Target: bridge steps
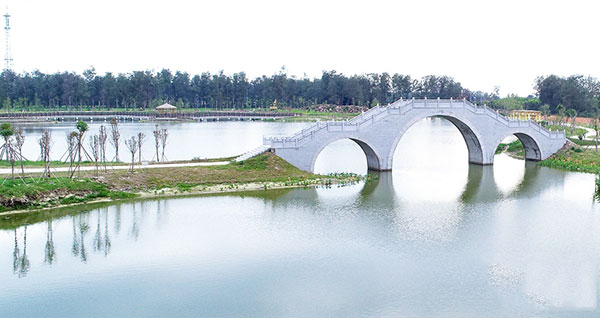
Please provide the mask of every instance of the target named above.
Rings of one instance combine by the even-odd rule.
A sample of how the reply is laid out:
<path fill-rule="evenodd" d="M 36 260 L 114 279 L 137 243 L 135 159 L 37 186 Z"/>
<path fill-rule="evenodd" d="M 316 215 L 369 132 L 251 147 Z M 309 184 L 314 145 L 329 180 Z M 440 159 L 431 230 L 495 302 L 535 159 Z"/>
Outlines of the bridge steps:
<path fill-rule="evenodd" d="M 238 157 L 233 160 L 235 162 L 240 162 L 254 157 L 264 153 L 270 150 L 272 148 L 265 146 L 260 146 L 247 152 Z"/>

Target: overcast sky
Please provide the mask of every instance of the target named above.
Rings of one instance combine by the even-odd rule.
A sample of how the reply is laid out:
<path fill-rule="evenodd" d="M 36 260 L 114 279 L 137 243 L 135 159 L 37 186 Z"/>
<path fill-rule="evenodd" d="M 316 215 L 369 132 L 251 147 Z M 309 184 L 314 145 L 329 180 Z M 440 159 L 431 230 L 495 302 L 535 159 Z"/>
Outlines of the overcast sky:
<path fill-rule="evenodd" d="M 502 96 L 511 93 L 526 95 L 533 93 L 533 82 L 537 76 L 551 74 L 565 75 L 580 74 L 600 77 L 600 1 L 565 0 L 561 1 L 514 0 L 488 1 L 482 0 L 346 1 L 306 0 L 298 1 L 222 0 L 218 1 L 58 0 L 0 0 L 2 12 L 7 4 L 11 16 L 11 44 L 16 72 L 38 70 L 45 72 L 70 71 L 80 72 L 93 65 L 100 74 L 109 71 L 114 73 L 167 68 L 196 74 L 206 71 L 231 73 L 244 71 L 251 77 L 278 72 L 282 66 L 286 66 L 289 75 L 319 77 L 322 70 L 336 70 L 347 75 L 374 72 L 402 73 L 417 77 L 431 74 L 452 76 L 469 89 L 491 92 L 498 85 Z"/>

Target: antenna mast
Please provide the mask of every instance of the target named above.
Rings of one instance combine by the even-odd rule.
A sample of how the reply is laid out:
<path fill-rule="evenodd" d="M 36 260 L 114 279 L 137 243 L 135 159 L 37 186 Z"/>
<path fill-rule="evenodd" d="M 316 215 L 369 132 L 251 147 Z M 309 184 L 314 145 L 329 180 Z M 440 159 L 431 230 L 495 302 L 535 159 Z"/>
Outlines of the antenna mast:
<path fill-rule="evenodd" d="M 10 45 L 9 40 L 10 36 L 10 32 L 11 26 L 10 28 L 9 20 L 10 16 L 8 12 L 8 7 L 6 7 L 6 12 L 4 16 L 5 18 L 5 41 L 6 39 L 5 47 L 6 45 L 5 52 L 5 70 L 9 70 L 12 69 L 13 64 L 13 60 L 10 49 Z"/>

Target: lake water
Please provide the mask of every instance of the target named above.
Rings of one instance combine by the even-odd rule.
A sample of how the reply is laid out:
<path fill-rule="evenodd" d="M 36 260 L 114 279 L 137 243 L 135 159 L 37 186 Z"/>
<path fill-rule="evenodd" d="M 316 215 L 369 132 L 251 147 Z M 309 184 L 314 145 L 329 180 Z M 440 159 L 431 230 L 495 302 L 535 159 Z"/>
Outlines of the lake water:
<path fill-rule="evenodd" d="M 429 317 L 599 317 L 600 239 L 600 209 L 593 199 L 594 175 L 548 169 L 498 154 L 494 166 L 468 165 L 466 145 L 459 132 L 443 119 L 428 119 L 414 125 L 401 141 L 395 154 L 393 172 L 374 174 L 371 182 L 342 187 L 260 191 L 240 194 L 148 200 L 64 210 L 52 217 L 33 215 L 0 222 L 0 317 L 161 316 L 217 317 L 320 317 L 324 316 Z M 209 142 L 230 150 L 248 146 L 250 134 L 260 136 L 256 131 L 294 131 L 298 124 L 233 122 L 215 124 L 213 129 L 222 130 L 221 124 L 233 127 L 242 134 L 237 138 L 215 132 L 202 124 L 182 124 L 181 136 L 197 136 L 198 143 L 205 142 L 202 133 L 217 139 Z M 324 149 L 315 166 L 319 172 L 346 171 L 366 173 L 366 162 L 360 148 L 350 141 L 339 141 Z M 227 153 L 223 149 L 206 149 L 206 153 Z"/>
<path fill-rule="evenodd" d="M 165 153 L 168 160 L 189 160 L 195 157 L 206 158 L 228 157 L 238 155 L 262 145 L 262 136 L 267 135 L 285 135 L 294 133 L 304 127 L 307 123 L 292 123 L 252 121 L 241 122 L 230 121 L 222 122 L 178 123 L 160 122 L 159 128 L 165 128 L 168 132 L 167 144 L 165 148 Z M 67 148 L 66 135 L 75 130 L 75 123 L 68 123 L 48 124 L 40 123 L 15 125 L 22 128 L 26 137 L 23 149 L 23 156 L 30 160 L 38 160 L 40 151 L 38 141 L 43 130 L 47 129 L 51 132 L 53 144 L 51 154 L 52 160 L 65 160 Z M 150 161 L 156 159 L 155 141 L 152 131 L 155 130 L 156 123 L 145 123 L 123 122 L 119 124 L 121 137 L 119 155 L 121 161 L 129 161 L 130 155 L 123 141 L 141 132 L 145 134 L 145 140 L 142 147 L 142 159 Z M 90 135 L 98 135 L 101 124 L 105 126 L 110 140 L 110 123 L 104 122 L 89 123 L 89 131 L 86 133 L 84 147 L 88 147 Z M 108 140 L 106 146 L 108 160 L 113 160 L 115 156 L 115 150 Z"/>

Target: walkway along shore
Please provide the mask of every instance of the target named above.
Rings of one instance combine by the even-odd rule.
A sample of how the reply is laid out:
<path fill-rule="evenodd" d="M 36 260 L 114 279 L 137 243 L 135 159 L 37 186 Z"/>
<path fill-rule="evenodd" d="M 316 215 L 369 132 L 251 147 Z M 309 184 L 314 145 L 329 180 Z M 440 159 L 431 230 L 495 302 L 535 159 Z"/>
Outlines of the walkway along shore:
<path fill-rule="evenodd" d="M 177 163 L 151 164 L 135 164 L 133 168 L 137 170 L 142 169 L 168 168 L 185 167 L 211 166 L 222 165 L 226 165 L 230 163 L 229 161 L 219 161 L 217 162 L 199 162 Z M 126 170 L 131 168 L 131 165 L 108 165 L 106 169 L 113 170 Z M 45 168 L 24 168 L 24 172 L 27 174 L 38 173 L 42 173 Z M 52 172 L 69 172 L 69 167 L 60 166 L 62 167 L 51 167 Z M 93 166 L 87 165 L 79 167 L 81 171 L 95 171 L 97 167 Z M 0 168 L 0 174 L 11 174 L 11 168 Z M 21 169 L 18 167 L 18 163 L 15 164 L 15 174 L 21 173 Z M 100 170 L 104 168 L 100 165 L 99 165 L 98 169 Z"/>

